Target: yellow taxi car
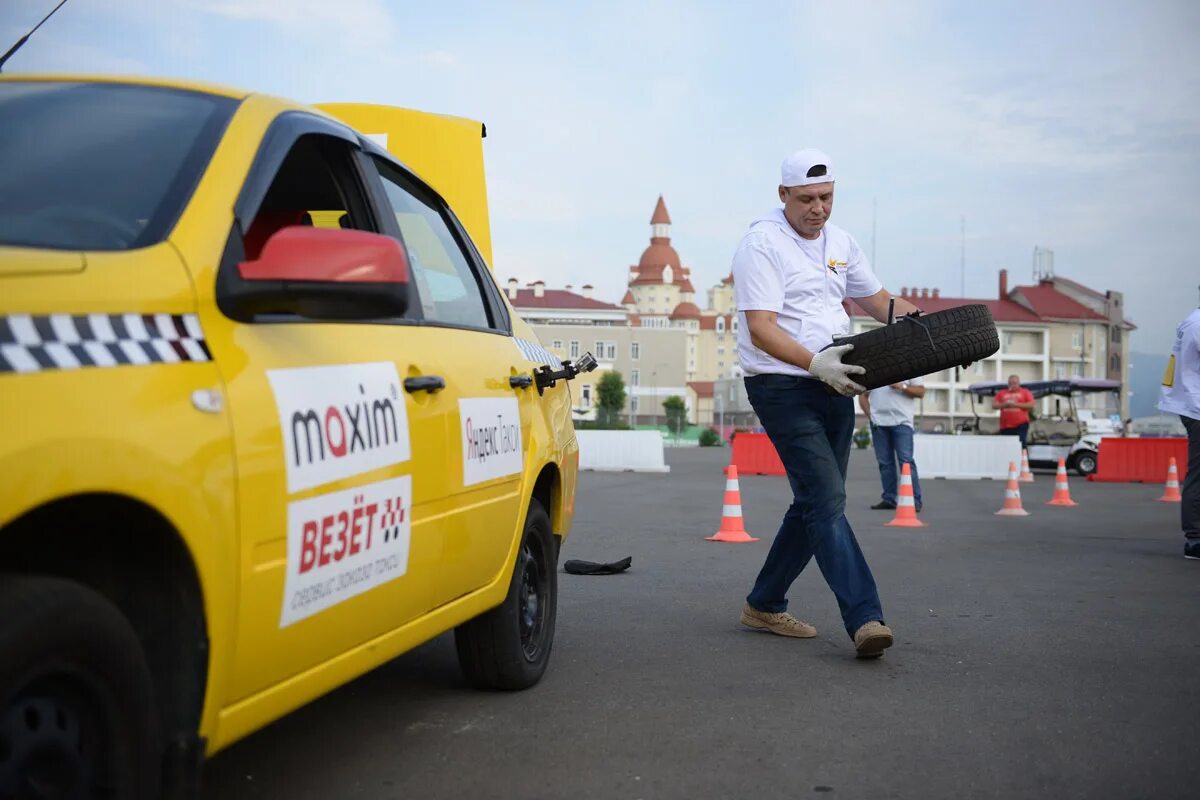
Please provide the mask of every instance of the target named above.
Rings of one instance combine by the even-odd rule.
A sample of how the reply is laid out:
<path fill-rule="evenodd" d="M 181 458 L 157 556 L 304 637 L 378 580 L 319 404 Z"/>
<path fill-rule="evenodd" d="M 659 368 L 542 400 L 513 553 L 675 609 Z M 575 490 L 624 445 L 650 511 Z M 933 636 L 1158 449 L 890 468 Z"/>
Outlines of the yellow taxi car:
<path fill-rule="evenodd" d="M 180 797 L 194 791 L 204 757 L 421 642 L 453 629 L 462 672 L 477 687 L 515 690 L 533 685 L 546 670 L 555 631 L 557 552 L 571 525 L 578 459 L 566 381 L 588 365 L 557 363 L 512 310 L 486 266 L 490 247 L 479 122 L 376 106 L 311 107 L 225 88 L 162 81 L 27 76 L 0 78 L 0 713 L 0 797 Z"/>

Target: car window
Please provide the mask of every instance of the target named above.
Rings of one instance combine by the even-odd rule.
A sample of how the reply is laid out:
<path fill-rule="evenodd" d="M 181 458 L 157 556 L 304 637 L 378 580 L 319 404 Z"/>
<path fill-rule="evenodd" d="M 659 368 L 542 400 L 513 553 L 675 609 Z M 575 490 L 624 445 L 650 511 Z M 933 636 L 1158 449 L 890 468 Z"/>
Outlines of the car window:
<path fill-rule="evenodd" d="M 246 260 L 258 259 L 267 240 L 281 228 L 295 225 L 373 231 L 377 229 L 353 164 L 353 156 L 350 145 L 343 140 L 319 134 L 306 134 L 296 140 L 272 181 L 258 210 L 242 235 Z"/>
<path fill-rule="evenodd" d="M 0 244 L 70 250 L 124 250 L 152 245 L 166 238 L 194 190 L 238 101 L 232 99 L 183 90 L 126 84 L 19 81 L 0 82 Z"/>
<path fill-rule="evenodd" d="M 385 191 L 400 230 L 402 242 L 408 253 L 412 274 L 425 319 L 448 324 L 476 328 L 493 328 L 479 279 L 465 251 L 449 225 L 439 203 L 399 170 L 384 161 L 376 160 Z"/>

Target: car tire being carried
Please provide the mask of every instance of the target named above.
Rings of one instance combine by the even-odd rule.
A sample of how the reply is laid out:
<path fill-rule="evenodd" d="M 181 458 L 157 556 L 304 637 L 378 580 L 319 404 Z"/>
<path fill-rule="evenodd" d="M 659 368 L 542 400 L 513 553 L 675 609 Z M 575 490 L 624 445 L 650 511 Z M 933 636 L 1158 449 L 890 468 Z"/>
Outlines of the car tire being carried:
<path fill-rule="evenodd" d="M 530 687 L 539 681 L 548 665 L 556 620 L 558 547 L 546 512 L 538 500 L 531 500 L 519 551 L 505 600 L 500 606 L 455 628 L 455 640 L 459 663 L 466 678 L 476 689 L 517 690 Z"/>
<path fill-rule="evenodd" d="M 123 615 L 103 596 L 75 582 L 56 578 L 4 575 L 0 580 L 0 797 L 111 798 L 115 800 L 148 800 L 157 796 L 161 762 L 152 680 L 138 638 Z"/>
<path fill-rule="evenodd" d="M 975 304 L 956 307 L 927 315 L 899 317 L 890 325 L 866 331 L 857 335 L 834 338 L 833 345 L 854 344 L 854 349 L 844 355 L 844 363 L 864 366 L 866 373 L 851 378 L 869 390 L 983 360 L 999 350 L 999 337 L 987 305 Z"/>

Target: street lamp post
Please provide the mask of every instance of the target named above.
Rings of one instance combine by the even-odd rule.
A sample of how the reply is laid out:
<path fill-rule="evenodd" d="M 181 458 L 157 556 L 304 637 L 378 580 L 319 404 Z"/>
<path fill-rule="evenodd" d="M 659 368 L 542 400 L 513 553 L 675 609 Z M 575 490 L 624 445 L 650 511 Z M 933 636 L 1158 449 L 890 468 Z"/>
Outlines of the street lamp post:
<path fill-rule="evenodd" d="M 652 370 L 652 397 L 653 417 L 653 424 L 656 430 L 658 428 L 657 413 L 658 404 L 657 403 L 657 384 L 656 377 L 657 371 L 656 368 Z"/>
<path fill-rule="evenodd" d="M 657 419 L 659 407 L 657 389 L 657 369 L 659 366 L 670 367 L 670 362 L 657 362 L 653 367 L 651 375 L 652 381 L 652 393 L 653 391 L 652 403 L 654 408 L 653 419 L 654 426 L 657 430 L 659 424 Z"/>
<path fill-rule="evenodd" d="M 637 386 L 632 384 L 632 379 L 629 394 L 629 418 L 631 430 L 637 430 L 637 405 L 638 401 L 637 396 Z"/>

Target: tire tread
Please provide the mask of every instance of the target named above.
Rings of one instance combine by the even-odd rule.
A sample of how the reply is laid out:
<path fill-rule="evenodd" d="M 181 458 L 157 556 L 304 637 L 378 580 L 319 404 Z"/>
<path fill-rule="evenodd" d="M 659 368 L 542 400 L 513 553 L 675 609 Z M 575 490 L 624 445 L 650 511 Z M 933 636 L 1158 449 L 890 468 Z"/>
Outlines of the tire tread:
<path fill-rule="evenodd" d="M 834 338 L 834 345 L 853 344 L 855 348 L 844 356 L 843 362 L 866 367 L 866 373 L 855 378 L 858 383 L 871 389 L 938 372 L 956 366 L 964 366 L 992 355 L 999 350 L 999 336 L 989 310 L 984 304 L 972 304 L 920 316 L 918 322 L 898 319 L 892 325 L 874 329 L 852 336 Z M 935 347 L 930 347 L 931 336 Z"/>

